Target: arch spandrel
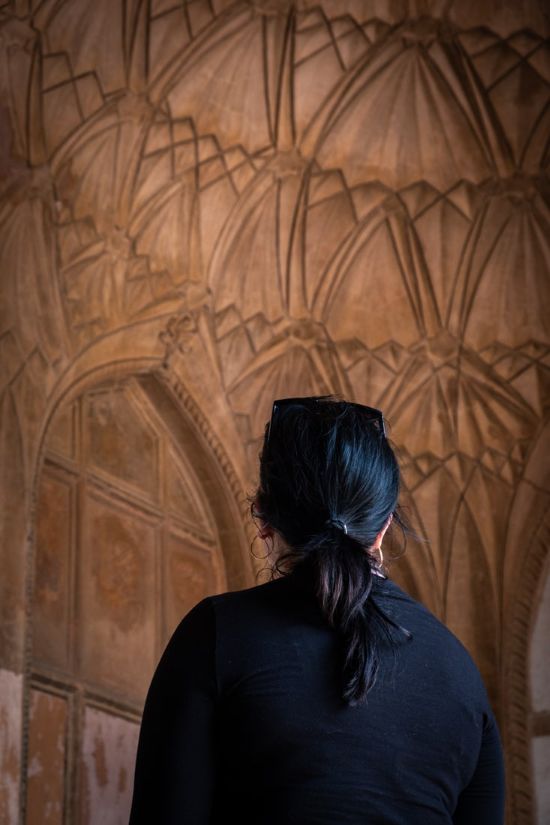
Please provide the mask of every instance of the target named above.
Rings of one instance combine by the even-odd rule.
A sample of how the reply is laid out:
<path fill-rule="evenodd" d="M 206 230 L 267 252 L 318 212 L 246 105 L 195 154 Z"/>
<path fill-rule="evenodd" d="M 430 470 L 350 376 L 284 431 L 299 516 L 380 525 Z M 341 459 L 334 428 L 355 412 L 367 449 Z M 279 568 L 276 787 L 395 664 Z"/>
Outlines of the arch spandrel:
<path fill-rule="evenodd" d="M 515 822 L 527 825 L 533 821 L 536 802 L 533 797 L 531 734 L 533 729 L 530 718 L 529 675 L 529 648 L 542 578 L 548 563 L 548 531 L 550 508 L 550 483 L 548 475 L 548 457 L 550 446 L 550 428 L 547 424 L 542 429 L 526 455 L 521 479 L 517 487 L 508 520 L 504 559 L 502 673 L 501 671 L 503 703 L 506 724 L 504 730 L 510 789 L 510 805 Z"/>

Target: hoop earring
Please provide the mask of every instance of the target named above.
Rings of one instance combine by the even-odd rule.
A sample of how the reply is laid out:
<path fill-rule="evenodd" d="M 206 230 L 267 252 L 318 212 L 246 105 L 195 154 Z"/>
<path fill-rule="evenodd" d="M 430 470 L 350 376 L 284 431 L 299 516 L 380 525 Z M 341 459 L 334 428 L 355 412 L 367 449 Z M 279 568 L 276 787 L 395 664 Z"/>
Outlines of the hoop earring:
<path fill-rule="evenodd" d="M 264 539 L 257 533 L 252 542 L 250 549 L 251 554 L 256 560 L 264 561 L 268 559 L 270 555 L 272 548 L 270 549 L 267 545 L 268 538 Z M 261 539 L 264 543 L 266 551 L 264 555 L 259 555 L 254 552 L 253 547 L 254 549 L 254 544 L 257 539 Z"/>

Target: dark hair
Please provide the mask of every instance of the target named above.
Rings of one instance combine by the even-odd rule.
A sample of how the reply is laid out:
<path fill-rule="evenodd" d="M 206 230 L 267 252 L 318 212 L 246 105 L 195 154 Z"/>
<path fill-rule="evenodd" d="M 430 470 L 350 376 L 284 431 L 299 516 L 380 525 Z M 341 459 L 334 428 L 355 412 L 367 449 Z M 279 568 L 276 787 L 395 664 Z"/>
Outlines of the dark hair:
<path fill-rule="evenodd" d="M 275 572 L 286 572 L 297 565 L 311 569 L 320 606 L 329 624 L 339 631 L 343 644 L 343 698 L 350 706 L 364 702 L 377 677 L 382 646 L 396 647 L 395 631 L 411 636 L 378 606 L 371 594 L 380 580 L 376 574 L 378 562 L 368 551 L 390 516 L 402 525 L 397 509 L 400 481 L 398 464 L 391 446 L 363 408 L 327 395 L 279 406 L 276 418 L 267 427 L 260 459 L 260 481 L 253 512 L 281 535 L 288 548 L 275 563 Z"/>

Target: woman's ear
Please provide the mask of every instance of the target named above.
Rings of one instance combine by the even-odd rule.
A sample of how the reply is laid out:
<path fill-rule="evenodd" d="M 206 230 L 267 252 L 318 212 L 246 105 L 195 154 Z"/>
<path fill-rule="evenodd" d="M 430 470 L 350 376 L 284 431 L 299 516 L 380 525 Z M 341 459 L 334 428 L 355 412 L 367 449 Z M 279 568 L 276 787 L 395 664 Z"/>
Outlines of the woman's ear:
<path fill-rule="evenodd" d="M 274 532 L 272 527 L 262 520 L 258 518 L 258 536 L 263 540 L 269 538 L 273 538 Z"/>
<path fill-rule="evenodd" d="M 258 529 L 258 537 L 263 540 L 270 538 L 272 539 L 274 534 L 273 528 L 258 515 L 258 509 L 256 503 L 256 499 L 252 504 L 251 511 L 253 519 Z"/>
<path fill-rule="evenodd" d="M 377 535 L 374 543 L 373 548 L 380 550 L 381 545 L 385 534 L 389 527 L 393 518 L 393 512 L 388 518 L 384 525 L 380 531 Z"/>

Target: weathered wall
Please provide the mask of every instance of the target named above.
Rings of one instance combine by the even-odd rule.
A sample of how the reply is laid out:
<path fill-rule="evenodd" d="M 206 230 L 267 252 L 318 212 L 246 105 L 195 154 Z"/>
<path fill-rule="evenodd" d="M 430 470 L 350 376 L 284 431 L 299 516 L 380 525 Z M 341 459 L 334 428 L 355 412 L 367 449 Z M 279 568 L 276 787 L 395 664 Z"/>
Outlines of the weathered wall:
<path fill-rule="evenodd" d="M 212 510 L 199 475 L 193 470 L 191 438 L 178 438 L 143 381 L 130 378 L 100 385 L 56 411 L 44 444 L 43 466 L 37 495 L 34 585 L 31 598 L 32 642 L 30 661 L 31 698 L 26 759 L 28 767 L 27 822 L 45 825 L 80 821 L 96 823 L 127 822 L 140 712 L 153 669 L 180 618 L 206 594 L 227 589 L 225 558 L 232 543 L 225 538 L 223 550 L 217 528 L 221 501 L 217 500 L 218 519 Z"/>
<path fill-rule="evenodd" d="M 132 460 L 119 451 L 125 425 L 107 442 L 116 466 L 99 465 L 96 450 L 69 459 L 51 444 L 65 432 L 67 410 L 85 406 L 90 393 L 134 386 L 143 396 L 135 415 L 158 415 L 157 438 L 188 461 L 200 505 L 211 513 L 218 563 L 230 587 L 254 580 L 240 521 L 253 483 L 258 442 L 274 396 L 334 391 L 384 409 L 401 456 L 411 521 L 430 541 L 411 547 L 394 575 L 453 628 L 477 658 L 500 719 L 507 749 L 511 823 L 535 822 L 532 752 L 542 771 L 549 760 L 550 706 L 538 696 L 531 707 L 529 643 L 547 566 L 549 483 L 547 471 L 550 345 L 548 133 L 550 128 L 548 18 L 539 0 L 400 0 L 308 0 L 100 2 L 14 0 L 0 8 L 0 287 L 0 672 L 1 820 L 16 823 L 20 808 L 44 805 L 31 756 L 39 751 L 51 767 L 48 783 L 82 822 L 105 821 L 124 750 L 131 747 L 132 708 L 100 681 L 90 702 L 88 676 L 67 660 L 56 676 L 38 649 L 49 640 L 39 610 L 56 609 L 60 588 L 42 579 L 57 569 L 56 507 L 68 511 L 87 485 L 99 484 L 126 508 L 150 508 L 131 485 Z M 85 766 L 67 784 L 55 755 L 77 726 L 75 759 Z M 55 615 L 79 628 L 74 605 L 93 604 L 75 578 L 68 580 L 69 603 Z M 64 546 L 73 566 L 93 564 L 76 525 Z M 160 507 L 147 534 L 161 568 L 166 552 L 157 532 Z M 101 761 L 106 736 L 119 744 Z M 83 791 L 77 776 L 93 777 Z"/>

